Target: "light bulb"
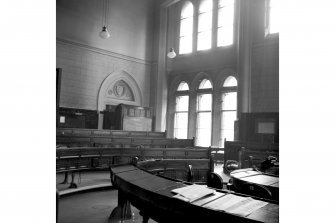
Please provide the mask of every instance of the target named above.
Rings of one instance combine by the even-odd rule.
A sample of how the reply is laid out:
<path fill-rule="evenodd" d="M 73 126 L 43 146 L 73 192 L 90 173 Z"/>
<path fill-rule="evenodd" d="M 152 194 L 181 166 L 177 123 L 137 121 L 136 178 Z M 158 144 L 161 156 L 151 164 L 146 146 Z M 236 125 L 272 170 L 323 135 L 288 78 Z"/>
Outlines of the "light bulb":
<path fill-rule="evenodd" d="M 173 48 L 170 48 L 170 50 L 167 55 L 169 58 L 172 58 L 176 57 L 176 54 Z"/>
<path fill-rule="evenodd" d="M 108 31 L 106 26 L 105 25 L 102 29 L 102 30 L 99 34 L 100 37 L 104 39 L 106 39 L 110 37 L 110 35 Z"/>

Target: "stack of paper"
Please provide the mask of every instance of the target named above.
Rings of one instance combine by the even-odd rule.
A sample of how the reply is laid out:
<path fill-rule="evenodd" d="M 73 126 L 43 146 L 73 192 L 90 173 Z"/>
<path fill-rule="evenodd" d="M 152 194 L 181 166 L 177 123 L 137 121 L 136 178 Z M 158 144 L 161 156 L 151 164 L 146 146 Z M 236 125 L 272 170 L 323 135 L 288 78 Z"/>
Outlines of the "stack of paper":
<path fill-rule="evenodd" d="M 207 188 L 207 186 L 201 185 L 191 185 L 189 186 L 188 186 L 172 190 L 173 193 L 177 193 L 176 194 L 174 197 L 185 201 L 188 202 L 192 202 L 206 196 L 213 195 L 215 191 L 215 190 Z"/>
<path fill-rule="evenodd" d="M 239 215 L 244 217 L 250 214 L 254 211 L 264 206 L 269 203 L 263 201 L 255 200 L 249 197 L 244 197 L 231 194 L 226 195 L 206 204 L 202 207 L 204 207 L 212 209 L 219 210 Z"/>

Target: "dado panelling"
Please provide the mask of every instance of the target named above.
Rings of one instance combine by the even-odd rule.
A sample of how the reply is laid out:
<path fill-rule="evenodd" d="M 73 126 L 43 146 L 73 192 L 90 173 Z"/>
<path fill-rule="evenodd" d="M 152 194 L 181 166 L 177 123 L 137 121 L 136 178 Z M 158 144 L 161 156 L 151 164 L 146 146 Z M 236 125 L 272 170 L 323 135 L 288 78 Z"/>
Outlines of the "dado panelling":
<path fill-rule="evenodd" d="M 106 77 L 113 73 L 123 71 L 128 73 L 136 82 L 140 90 L 142 99 L 143 98 L 141 106 L 149 107 L 150 89 L 150 79 L 151 65 L 145 61 L 124 56 L 110 53 L 90 47 L 58 39 L 57 42 L 57 67 L 62 69 L 62 78 L 61 83 L 62 87 L 60 97 L 60 107 L 78 108 L 82 109 L 97 110 L 98 102 L 98 94 L 101 86 Z"/>

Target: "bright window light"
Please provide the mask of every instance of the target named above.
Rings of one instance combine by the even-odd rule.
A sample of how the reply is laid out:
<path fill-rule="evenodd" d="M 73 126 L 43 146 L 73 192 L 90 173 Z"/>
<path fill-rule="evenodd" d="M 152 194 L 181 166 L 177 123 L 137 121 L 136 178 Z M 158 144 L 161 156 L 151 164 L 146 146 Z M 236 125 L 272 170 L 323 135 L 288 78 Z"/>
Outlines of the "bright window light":
<path fill-rule="evenodd" d="M 271 34 L 275 33 L 279 33 L 279 18 L 278 1 L 276 0 L 269 0 L 269 8 L 268 6 L 269 14 L 269 33 Z"/>
<path fill-rule="evenodd" d="M 230 141 L 234 141 L 234 124 L 236 120 L 237 116 L 237 81 L 235 77 L 231 76 L 227 77 L 223 85 L 222 101 L 221 116 L 221 131 L 220 129 L 221 135 L 220 146 L 224 148 L 224 142 L 225 140 Z"/>
<path fill-rule="evenodd" d="M 198 36 L 197 34 L 198 39 L 197 50 L 203 50 L 210 49 L 212 44 L 212 19 L 213 1 L 211 0 L 202 0 L 199 7 L 198 24 Z"/>
<path fill-rule="evenodd" d="M 212 86 L 211 82 L 207 79 L 203 79 L 199 85 L 199 89 L 208 89 L 212 88 Z"/>
<path fill-rule="evenodd" d="M 212 94 L 199 94 L 197 100 L 197 115 L 196 136 L 196 144 L 199 146 L 207 147 L 211 145 L 211 129 L 212 109 Z"/>
<path fill-rule="evenodd" d="M 186 82 L 182 81 L 179 85 L 177 89 L 177 91 L 184 91 L 189 90 L 189 86 L 188 85 Z"/>
<path fill-rule="evenodd" d="M 227 77 L 223 85 L 223 87 L 230 87 L 237 86 L 237 81 L 235 77 L 231 76 L 230 76 L 228 77 Z"/>
<path fill-rule="evenodd" d="M 176 111 L 179 112 L 184 111 L 188 111 L 188 108 L 189 96 L 180 96 L 176 97 Z"/>
<path fill-rule="evenodd" d="M 198 33 L 198 42 L 197 49 L 199 50 L 203 50 L 210 49 L 211 47 L 211 30 L 207 30 L 209 31 L 205 31 Z"/>
<path fill-rule="evenodd" d="M 189 101 L 189 97 L 188 95 L 184 95 L 182 96 L 177 96 L 176 99 L 176 107 L 174 121 L 174 137 L 177 138 L 181 139 L 185 139 L 187 138 L 188 122 L 188 111 Z M 184 83 L 187 85 L 185 82 Z"/>
<path fill-rule="evenodd" d="M 218 11 L 218 17 L 217 38 L 217 45 L 218 47 L 231 45 L 233 44 L 234 30 L 234 0 L 219 0 Z"/>
<path fill-rule="evenodd" d="M 191 2 L 187 1 L 184 5 L 181 12 L 180 23 L 179 45 L 179 54 L 185 54 L 190 53 L 192 52 L 193 28 L 193 6 Z"/>

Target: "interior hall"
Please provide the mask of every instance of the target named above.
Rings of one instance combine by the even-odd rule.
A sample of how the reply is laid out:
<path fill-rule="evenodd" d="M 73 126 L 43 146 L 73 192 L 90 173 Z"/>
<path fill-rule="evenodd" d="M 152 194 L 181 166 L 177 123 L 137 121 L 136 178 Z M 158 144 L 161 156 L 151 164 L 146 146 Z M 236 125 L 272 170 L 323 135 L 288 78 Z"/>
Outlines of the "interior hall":
<path fill-rule="evenodd" d="M 57 223 L 80 222 L 217 222 L 219 218 L 229 222 L 279 222 L 279 19 L 278 0 L 56 0 L 56 177 Z"/>

